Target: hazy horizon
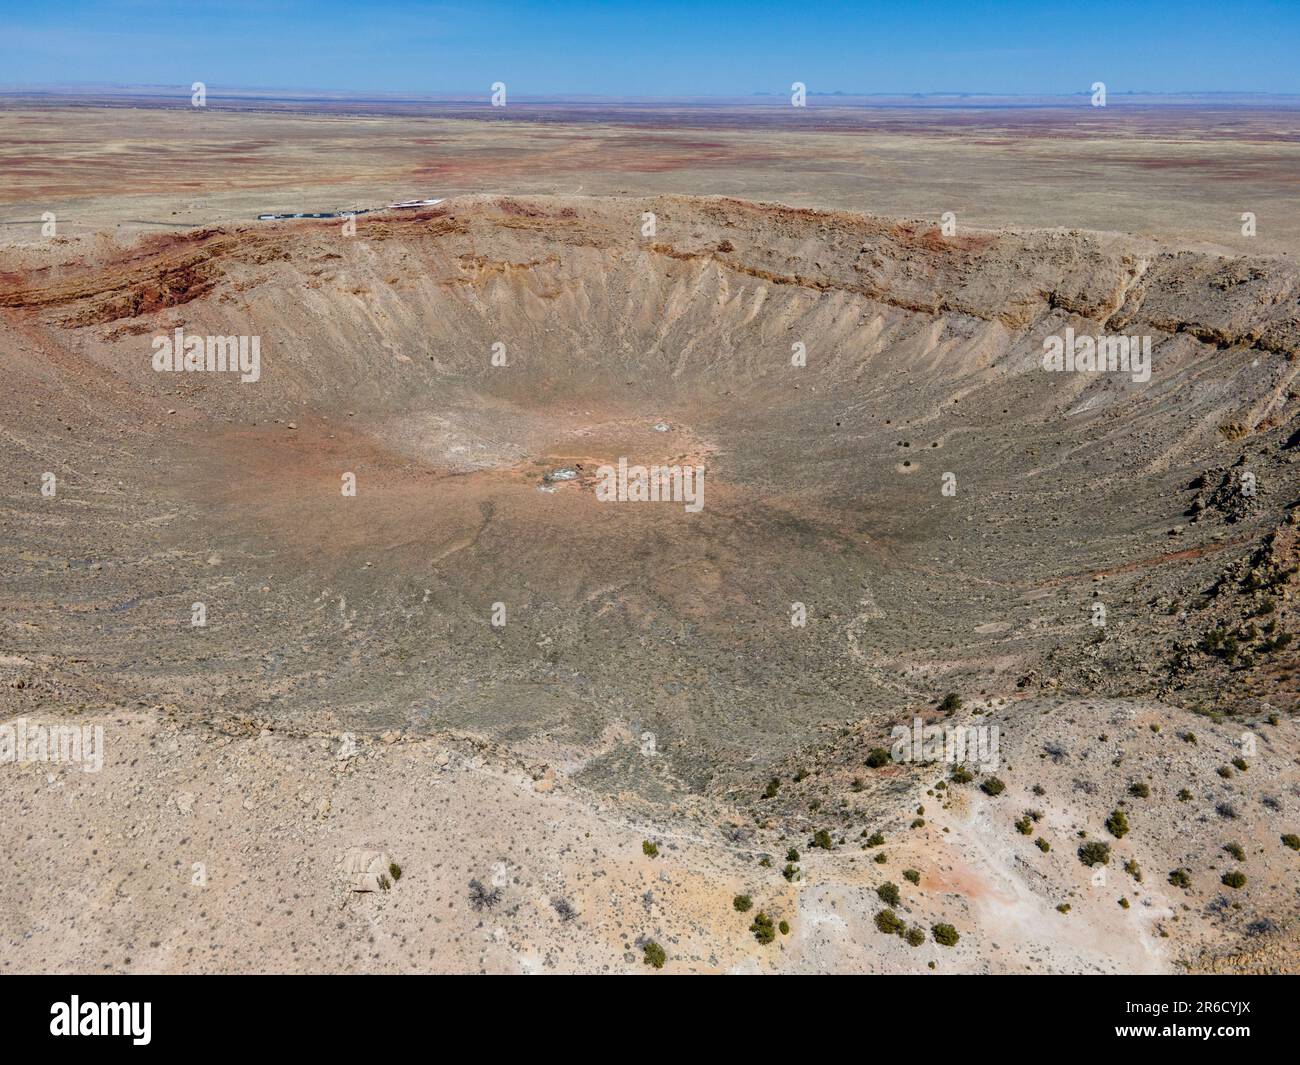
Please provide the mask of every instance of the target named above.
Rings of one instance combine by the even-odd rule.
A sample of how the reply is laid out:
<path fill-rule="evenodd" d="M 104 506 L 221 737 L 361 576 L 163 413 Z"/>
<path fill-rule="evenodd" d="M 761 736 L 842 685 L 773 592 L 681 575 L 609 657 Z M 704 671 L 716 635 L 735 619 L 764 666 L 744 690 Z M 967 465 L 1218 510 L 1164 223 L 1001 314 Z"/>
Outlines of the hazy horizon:
<path fill-rule="evenodd" d="M 1139 8 L 1106 0 L 1086 6 L 1009 0 L 1005 3 L 829 4 L 810 12 L 763 0 L 698 5 L 669 0 L 637 5 L 520 1 L 485 6 L 388 0 L 359 9 L 341 1 L 167 5 L 150 0 L 85 0 L 58 8 L 0 14 L 5 86 L 179 86 L 202 80 L 214 92 L 230 85 L 274 91 L 424 94 L 484 92 L 499 80 L 517 97 L 741 97 L 788 94 L 793 81 L 805 83 L 809 95 L 1075 95 L 1101 80 L 1111 94 L 1299 94 L 1300 8 L 1275 0 L 1248 0 L 1230 7 L 1212 3 L 1159 0 Z"/>

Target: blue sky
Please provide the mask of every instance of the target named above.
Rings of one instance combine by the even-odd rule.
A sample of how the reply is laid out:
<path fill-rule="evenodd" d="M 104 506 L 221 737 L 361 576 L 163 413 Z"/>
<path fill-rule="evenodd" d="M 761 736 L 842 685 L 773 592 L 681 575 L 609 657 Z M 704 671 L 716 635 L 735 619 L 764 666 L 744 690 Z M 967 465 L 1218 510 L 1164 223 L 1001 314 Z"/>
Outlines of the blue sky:
<path fill-rule="evenodd" d="M 791 81 L 804 81 L 810 92 L 1080 92 L 1101 79 L 1111 92 L 1250 91 L 1300 93 L 1300 0 L 1110 2 L 1106 0 L 894 3 L 740 2 L 518 2 L 454 3 L 227 0 L 223 3 L 89 0 L 56 4 L 0 0 L 0 84 L 88 83 L 186 85 L 201 79 L 217 94 L 224 86 L 408 92 L 482 92 L 499 79 L 517 96 L 558 94 L 651 95 L 747 95 L 754 92 L 788 93 Z"/>

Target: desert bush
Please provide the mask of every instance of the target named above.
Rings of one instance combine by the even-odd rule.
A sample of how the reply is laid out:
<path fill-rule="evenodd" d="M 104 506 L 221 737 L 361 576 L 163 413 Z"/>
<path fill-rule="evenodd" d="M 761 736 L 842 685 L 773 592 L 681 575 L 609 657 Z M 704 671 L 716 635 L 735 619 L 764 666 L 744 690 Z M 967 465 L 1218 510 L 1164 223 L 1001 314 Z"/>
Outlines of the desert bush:
<path fill-rule="evenodd" d="M 938 923 L 931 926 L 931 931 L 935 942 L 947 947 L 954 947 L 960 938 L 956 930 L 952 925 L 944 923 Z"/>
<path fill-rule="evenodd" d="M 948 692 L 938 706 L 938 711 L 945 714 L 950 714 L 954 713 L 962 708 L 963 704 L 962 698 L 956 692 Z"/>
<path fill-rule="evenodd" d="M 1227 886 L 1235 889 L 1239 889 L 1245 886 L 1247 879 L 1246 875 L 1238 871 L 1235 870 L 1224 873 L 1221 879 L 1221 883 Z"/>
<path fill-rule="evenodd" d="M 774 923 L 768 915 L 761 911 L 756 916 L 749 929 L 759 943 L 765 945 L 771 943 L 775 938 L 776 933 Z"/>
<path fill-rule="evenodd" d="M 892 909 L 884 909 L 876 915 L 874 922 L 878 930 L 887 934 L 897 934 L 904 928 L 904 922 L 898 918 Z"/>
<path fill-rule="evenodd" d="M 1046 853 L 1050 852 L 1050 843 L 1040 836 L 1034 841 L 1036 845 L 1041 852 Z"/>
<path fill-rule="evenodd" d="M 960 784 L 968 784 L 974 780 L 974 775 L 965 765 L 958 765 L 953 770 L 950 778 L 953 783 Z"/>
<path fill-rule="evenodd" d="M 473 879 L 469 882 L 470 896 L 470 902 L 473 908 L 479 911 L 492 908 L 500 902 L 502 897 L 502 890 L 498 887 L 487 889 L 478 879 Z"/>
<path fill-rule="evenodd" d="M 1129 793 L 1135 797 L 1146 798 L 1150 796 L 1150 789 L 1149 785 L 1143 782 L 1133 782 L 1129 788 Z"/>
<path fill-rule="evenodd" d="M 1289 848 L 1296 851 L 1300 851 L 1300 835 L 1292 834 L 1286 834 L 1281 837 L 1281 842 Z"/>
<path fill-rule="evenodd" d="M 889 752 L 882 748 L 874 748 L 869 753 L 866 760 L 867 767 L 872 768 L 880 768 L 886 765 L 892 760 Z"/>
<path fill-rule="evenodd" d="M 1191 880 L 1187 869 L 1179 868 L 1169 872 L 1168 881 L 1171 885 L 1181 888 L 1185 890 L 1191 888 Z"/>
<path fill-rule="evenodd" d="M 1235 842 L 1231 842 L 1224 845 L 1223 850 L 1230 855 L 1236 860 L 1240 862 L 1245 860 L 1245 855 L 1244 850 L 1241 845 Z"/>
<path fill-rule="evenodd" d="M 823 829 L 815 832 L 810 844 L 813 848 L 819 848 L 829 850 L 833 849 L 833 843 L 828 831 Z"/>
<path fill-rule="evenodd" d="M 1129 825 L 1127 817 L 1123 810 L 1115 809 L 1106 820 L 1105 827 L 1117 839 L 1123 838 L 1129 831 Z"/>
<path fill-rule="evenodd" d="M 904 878 L 915 885 L 919 885 L 921 875 L 919 871 L 915 869 L 907 869 L 902 874 Z"/>
<path fill-rule="evenodd" d="M 746 912 L 752 908 L 752 899 L 750 895 L 738 895 L 733 898 L 733 906 L 736 911 L 742 913 Z"/>
<path fill-rule="evenodd" d="M 877 896 L 889 906 L 897 906 L 900 901 L 900 892 L 898 886 L 891 882 L 885 882 L 877 887 Z"/>
<path fill-rule="evenodd" d="M 1002 793 L 1005 789 L 1005 784 L 997 776 L 990 776 L 983 781 L 980 786 L 981 790 L 990 796 L 996 796 Z"/>
<path fill-rule="evenodd" d="M 666 961 L 666 952 L 657 942 L 650 940 L 643 945 L 643 963 L 651 966 L 656 969 L 662 969 Z"/>
<path fill-rule="evenodd" d="M 1090 867 L 1096 864 L 1108 864 L 1110 857 L 1110 849 L 1107 843 L 1096 841 L 1091 841 L 1079 847 L 1077 854 L 1083 865 Z"/>

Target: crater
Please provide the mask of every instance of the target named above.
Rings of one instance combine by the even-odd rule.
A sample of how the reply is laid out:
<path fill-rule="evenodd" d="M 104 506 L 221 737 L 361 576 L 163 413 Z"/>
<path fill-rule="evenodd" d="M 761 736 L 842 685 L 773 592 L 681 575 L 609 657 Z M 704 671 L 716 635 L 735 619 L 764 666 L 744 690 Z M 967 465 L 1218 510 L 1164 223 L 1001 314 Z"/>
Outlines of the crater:
<path fill-rule="evenodd" d="M 1298 484 L 1274 442 L 1295 430 L 1294 380 L 1300 339 L 1296 267 L 1277 259 L 1226 260 L 1113 234 L 1046 231 L 968 233 L 950 240 L 931 224 L 718 199 L 463 198 L 414 215 L 368 219 L 350 239 L 330 224 L 290 223 L 189 233 L 37 272 L 6 269 L 1 294 L 6 439 L 9 589 L 8 651 L 60 659 L 66 701 L 98 706 L 133 700 L 224 725 L 267 721 L 286 731 L 454 731 L 573 765 L 610 788 L 647 732 L 654 738 L 649 788 L 721 792 L 859 721 L 903 719 L 949 691 L 1015 696 L 1033 685 L 1109 684 L 1126 691 L 1156 690 L 1177 619 L 1156 617 L 1149 603 L 1198 590 L 1282 521 Z M 1201 525 L 1169 552 L 1169 529 L 1186 521 L 1193 478 L 1248 454 L 1268 488 L 1230 537 Z M 260 337 L 261 376 L 153 370 L 151 341 L 174 333 Z M 1150 337 L 1152 375 L 1046 371 L 1043 341 L 1065 332 Z M 704 505 L 599 498 L 598 470 L 620 465 L 704 470 Z M 1099 583 L 1113 645 L 1092 662 Z M 43 499 L 35 486 L 45 470 L 58 474 L 58 495 Z M 206 603 L 207 627 L 191 626 L 191 604 Z"/>

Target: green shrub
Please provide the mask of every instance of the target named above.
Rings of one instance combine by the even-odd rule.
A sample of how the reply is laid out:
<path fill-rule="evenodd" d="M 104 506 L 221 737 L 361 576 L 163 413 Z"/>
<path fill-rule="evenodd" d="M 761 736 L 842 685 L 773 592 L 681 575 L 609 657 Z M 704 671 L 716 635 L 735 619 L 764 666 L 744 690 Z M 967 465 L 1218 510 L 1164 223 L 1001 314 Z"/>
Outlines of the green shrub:
<path fill-rule="evenodd" d="M 1281 837 L 1281 842 L 1289 848 L 1296 851 L 1300 851 L 1300 835 L 1292 834 L 1286 834 Z"/>
<path fill-rule="evenodd" d="M 798 868 L 792 863 L 787 863 L 782 872 L 783 877 L 790 882 L 794 882 L 799 878 L 800 874 Z"/>
<path fill-rule="evenodd" d="M 904 940 L 911 946 L 915 948 L 920 946 L 924 943 L 926 938 L 924 930 L 919 925 L 912 925 L 903 935 Z"/>
<path fill-rule="evenodd" d="M 400 880 L 403 872 L 399 864 L 395 862 L 390 862 L 389 873 L 393 881 Z"/>
<path fill-rule="evenodd" d="M 939 712 L 950 715 L 961 709 L 963 705 L 963 700 L 956 692 L 949 692 L 939 704 L 937 708 Z"/>
<path fill-rule="evenodd" d="M 774 923 L 768 915 L 761 911 L 756 916 L 749 929 L 759 943 L 765 945 L 771 943 L 775 938 L 776 933 Z"/>
<path fill-rule="evenodd" d="M 787 853 L 786 858 L 787 862 L 798 862 L 800 858 L 799 852 L 794 848 L 790 848 Z"/>
<path fill-rule="evenodd" d="M 662 969 L 666 961 L 666 954 L 664 950 L 657 942 L 650 940 L 645 943 L 643 949 L 643 963 L 651 966 L 656 969 Z"/>
<path fill-rule="evenodd" d="M 921 875 L 919 871 L 915 869 L 907 869 L 902 874 L 904 878 L 915 885 L 919 885 Z"/>
<path fill-rule="evenodd" d="M 1236 637 L 1223 628 L 1216 628 L 1205 633 L 1198 645 L 1200 650 L 1229 662 L 1234 661 L 1239 649 L 1239 642 Z"/>
<path fill-rule="evenodd" d="M 782 935 L 788 935 L 790 931 L 790 924 L 785 920 L 779 921 L 778 929 Z"/>
<path fill-rule="evenodd" d="M 1172 871 L 1168 877 L 1168 882 L 1173 886 L 1187 890 L 1191 887 L 1191 880 L 1188 871 L 1182 868 L 1179 868 Z"/>
<path fill-rule="evenodd" d="M 1005 789 L 1005 784 L 997 776 L 990 776 L 983 781 L 980 786 L 982 791 L 991 796 L 996 796 L 1002 793 Z"/>
<path fill-rule="evenodd" d="M 875 847 L 885 844 L 885 837 L 881 831 L 876 831 L 867 838 L 866 843 L 867 847 Z"/>
<path fill-rule="evenodd" d="M 1247 877 L 1239 871 L 1234 870 L 1223 874 L 1221 878 L 1221 883 L 1231 888 L 1238 889 L 1244 887 L 1247 881 Z"/>
<path fill-rule="evenodd" d="M 1140 867 L 1136 860 L 1130 859 L 1125 861 L 1124 866 L 1125 871 L 1136 881 L 1140 883 L 1143 879 Z"/>
<path fill-rule="evenodd" d="M 1150 796 L 1150 786 L 1143 782 L 1135 782 L 1130 785 L 1129 792 L 1133 796 L 1141 798 L 1146 798 Z"/>
<path fill-rule="evenodd" d="M 1032 834 L 1033 830 L 1033 823 L 1030 816 L 1026 815 L 1013 823 L 1018 832 L 1027 836 Z"/>
<path fill-rule="evenodd" d="M 891 757 L 889 751 L 882 748 L 874 748 L 869 753 L 866 759 L 866 765 L 870 768 L 880 768 L 890 763 Z"/>
<path fill-rule="evenodd" d="M 1230 855 L 1236 860 L 1240 862 L 1245 860 L 1245 855 L 1244 850 L 1239 843 L 1231 842 L 1224 845 L 1223 850 Z"/>
<path fill-rule="evenodd" d="M 736 895 L 733 900 L 733 906 L 736 911 L 742 913 L 746 912 L 752 908 L 752 898 L 748 895 Z"/>
<path fill-rule="evenodd" d="M 877 896 L 889 906 L 897 906 L 900 901 L 900 892 L 898 886 L 891 882 L 886 882 L 878 886 L 877 891 Z"/>
<path fill-rule="evenodd" d="M 763 799 L 772 799 L 777 795 L 781 785 L 781 781 L 778 777 L 774 777 L 769 780 L 763 793 Z"/>
<path fill-rule="evenodd" d="M 1240 772 L 1246 772 L 1249 768 L 1248 764 L 1244 758 L 1239 756 L 1232 759 L 1232 763 Z"/>
<path fill-rule="evenodd" d="M 951 924 L 939 923 L 931 926 L 931 931 L 935 942 L 946 947 L 952 947 L 956 945 L 960 937 L 956 930 Z"/>
<path fill-rule="evenodd" d="M 659 853 L 659 849 L 656 843 L 644 840 L 642 846 L 644 854 L 650 857 L 656 857 Z"/>
<path fill-rule="evenodd" d="M 1072 906 L 1068 903 L 1057 904 L 1057 911 L 1063 914 L 1068 914 L 1071 910 Z"/>
<path fill-rule="evenodd" d="M 1193 797 L 1192 793 L 1188 789 L 1184 788 L 1178 792 L 1177 798 L 1181 801 L 1190 801 Z"/>
<path fill-rule="evenodd" d="M 1085 844 L 1078 848 L 1078 856 L 1083 865 L 1090 867 L 1096 864 L 1108 864 L 1110 857 L 1110 849 L 1108 843 L 1093 841 Z"/>
<path fill-rule="evenodd" d="M 1130 908 L 1129 900 L 1125 897 L 1121 897 L 1118 902 L 1118 903 L 1121 908 L 1128 909 Z"/>
<path fill-rule="evenodd" d="M 1126 814 L 1123 810 L 1115 809 L 1106 820 L 1105 826 L 1110 833 L 1117 839 L 1123 838 L 1129 831 L 1129 826 Z"/>
<path fill-rule="evenodd" d="M 1034 841 L 1036 845 L 1041 852 L 1046 853 L 1050 852 L 1050 844 L 1047 840 L 1040 836 Z"/>
<path fill-rule="evenodd" d="M 819 848 L 829 850 L 833 849 L 833 843 L 828 831 L 823 829 L 815 832 L 810 845 L 815 848 Z"/>
<path fill-rule="evenodd" d="M 967 784 L 975 780 L 974 775 L 965 765 L 957 765 L 952 772 L 950 778 L 953 783 L 960 784 Z"/>
<path fill-rule="evenodd" d="M 925 826 L 925 819 L 917 817 L 912 821 L 909 827 L 912 829 L 917 829 Z"/>
<path fill-rule="evenodd" d="M 904 927 L 904 922 L 898 918 L 892 909 L 884 909 L 877 914 L 874 920 L 879 931 L 888 934 L 898 934 Z"/>

